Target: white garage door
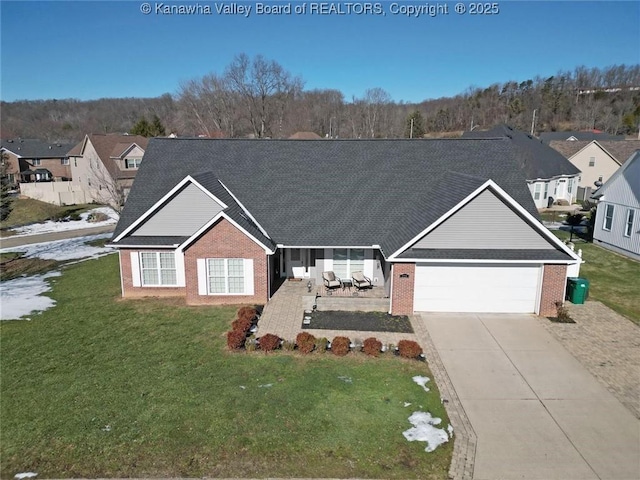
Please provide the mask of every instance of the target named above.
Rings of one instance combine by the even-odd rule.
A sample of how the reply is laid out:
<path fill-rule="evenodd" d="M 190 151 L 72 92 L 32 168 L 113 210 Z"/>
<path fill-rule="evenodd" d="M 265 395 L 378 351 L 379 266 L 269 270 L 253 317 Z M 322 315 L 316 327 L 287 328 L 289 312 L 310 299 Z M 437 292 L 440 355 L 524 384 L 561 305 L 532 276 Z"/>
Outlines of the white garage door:
<path fill-rule="evenodd" d="M 415 274 L 414 311 L 459 312 L 529 313 L 535 313 L 539 290 L 540 266 L 437 266 L 417 264 Z"/>

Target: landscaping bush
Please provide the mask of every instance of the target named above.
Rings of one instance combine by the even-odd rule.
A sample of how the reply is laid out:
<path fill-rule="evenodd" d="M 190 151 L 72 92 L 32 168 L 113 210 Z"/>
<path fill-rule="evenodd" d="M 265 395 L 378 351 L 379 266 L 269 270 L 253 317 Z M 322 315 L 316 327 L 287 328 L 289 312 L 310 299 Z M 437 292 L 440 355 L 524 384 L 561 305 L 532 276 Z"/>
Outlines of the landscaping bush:
<path fill-rule="evenodd" d="M 335 355 L 340 356 L 344 356 L 348 354 L 350 350 L 350 339 L 346 337 L 340 336 L 336 336 L 332 341 L 331 346 L 331 350 Z"/>
<path fill-rule="evenodd" d="M 109 216 L 102 212 L 91 212 L 87 217 L 87 221 L 91 223 L 103 222 L 109 219 Z"/>
<path fill-rule="evenodd" d="M 328 339 L 324 337 L 315 340 L 315 348 L 316 352 L 321 353 L 322 353 L 326 352 L 327 348 Z"/>
<path fill-rule="evenodd" d="M 300 332 L 296 338 L 296 342 L 298 349 L 301 353 L 307 354 L 312 352 L 315 346 L 315 342 L 316 340 L 314 336 L 307 332 Z"/>
<path fill-rule="evenodd" d="M 418 343 L 412 340 L 400 340 L 398 344 L 399 356 L 406 358 L 417 358 L 423 353 L 422 349 Z"/>
<path fill-rule="evenodd" d="M 227 333 L 227 345 L 229 349 L 233 350 L 237 350 L 241 349 L 245 345 L 246 333 L 239 330 L 232 330 Z"/>
<path fill-rule="evenodd" d="M 79 221 L 82 219 L 79 213 L 75 212 L 69 215 L 69 220 L 72 221 Z"/>
<path fill-rule="evenodd" d="M 276 335 L 271 334 L 267 334 L 261 337 L 260 337 L 259 341 L 260 349 L 266 352 L 272 351 L 277 349 L 280 345 L 281 339 Z"/>
<path fill-rule="evenodd" d="M 255 308 L 247 306 L 243 306 L 245 307 L 242 307 L 238 310 L 237 315 L 238 319 L 242 320 L 243 319 L 247 320 L 250 324 L 253 322 L 257 314 L 257 310 Z"/>
<path fill-rule="evenodd" d="M 363 345 L 363 352 L 368 355 L 376 357 L 380 355 L 382 346 L 382 342 L 373 337 L 371 337 L 364 340 Z"/>
<path fill-rule="evenodd" d="M 250 321 L 245 319 L 246 318 L 238 318 L 232 322 L 232 329 L 235 330 L 243 332 L 246 335 L 250 329 L 252 325 Z"/>

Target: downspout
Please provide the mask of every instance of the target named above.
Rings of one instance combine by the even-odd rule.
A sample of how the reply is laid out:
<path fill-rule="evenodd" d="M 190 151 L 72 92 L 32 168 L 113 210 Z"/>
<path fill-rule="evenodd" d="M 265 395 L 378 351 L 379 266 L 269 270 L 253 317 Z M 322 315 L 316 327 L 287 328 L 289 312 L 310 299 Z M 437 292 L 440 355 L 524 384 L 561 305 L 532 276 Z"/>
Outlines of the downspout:
<path fill-rule="evenodd" d="M 394 285 L 394 268 L 395 264 L 391 263 L 390 280 L 391 283 L 390 288 L 390 296 L 389 294 L 390 299 L 389 314 L 392 314 L 393 310 L 393 305 Z"/>

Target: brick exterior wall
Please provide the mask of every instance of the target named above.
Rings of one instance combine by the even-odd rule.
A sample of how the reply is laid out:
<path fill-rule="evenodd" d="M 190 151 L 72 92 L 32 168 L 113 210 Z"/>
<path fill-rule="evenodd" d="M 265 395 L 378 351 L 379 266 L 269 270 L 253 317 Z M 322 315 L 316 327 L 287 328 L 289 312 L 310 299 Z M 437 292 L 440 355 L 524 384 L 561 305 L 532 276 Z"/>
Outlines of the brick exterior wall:
<path fill-rule="evenodd" d="M 185 250 L 186 300 L 188 304 L 192 305 L 213 304 L 265 304 L 268 300 L 268 258 L 263 248 L 225 219 L 222 219 Z M 215 295 L 198 295 L 197 260 L 206 258 L 253 258 L 254 280 L 254 296 L 231 295 L 227 296 Z"/>
<path fill-rule="evenodd" d="M 543 266 L 543 276 L 539 315 L 547 317 L 556 316 L 557 312 L 556 306 L 556 302 L 560 302 L 564 303 L 564 298 L 566 283 L 566 275 L 567 265 L 561 265 L 547 264 Z"/>
<path fill-rule="evenodd" d="M 409 315 L 413 314 L 414 291 L 415 279 L 415 264 L 407 263 L 395 263 L 392 267 L 392 283 L 391 302 L 393 315 Z M 405 274 L 409 276 L 406 278 L 400 278 Z"/>
<path fill-rule="evenodd" d="M 120 266 L 122 286 L 122 296 L 131 298 L 152 296 L 159 297 L 185 297 L 185 287 L 133 287 L 131 263 L 131 252 L 140 252 L 140 250 L 130 249 L 120 249 Z M 150 250 L 141 250 L 145 252 Z"/>

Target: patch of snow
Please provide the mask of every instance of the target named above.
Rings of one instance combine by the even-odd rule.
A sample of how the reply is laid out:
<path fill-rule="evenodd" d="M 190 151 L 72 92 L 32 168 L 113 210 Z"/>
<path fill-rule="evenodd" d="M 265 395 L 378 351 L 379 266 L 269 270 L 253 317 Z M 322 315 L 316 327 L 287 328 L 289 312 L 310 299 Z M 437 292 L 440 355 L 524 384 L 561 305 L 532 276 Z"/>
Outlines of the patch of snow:
<path fill-rule="evenodd" d="M 242 385 L 241 384 L 240 389 L 245 390 L 246 388 L 247 387 Z"/>
<path fill-rule="evenodd" d="M 449 433 L 449 438 L 452 438 L 453 436 L 453 428 L 451 424 L 448 424 L 447 429 L 448 435 Z"/>
<path fill-rule="evenodd" d="M 415 376 L 411 378 L 413 379 L 413 381 L 420 386 L 426 391 L 424 392 L 428 392 L 431 390 L 425 385 L 430 381 L 430 377 L 420 376 Z"/>
<path fill-rule="evenodd" d="M 410 406 L 413 405 L 409 402 L 404 402 L 404 406 L 405 408 Z"/>
<path fill-rule="evenodd" d="M 21 480 L 27 478 L 33 478 L 37 476 L 38 475 L 37 473 L 29 472 L 25 472 L 23 473 L 19 473 L 14 476 L 17 480 Z"/>
<path fill-rule="evenodd" d="M 268 384 L 258 385 L 258 388 L 270 388 L 274 385 L 270 383 Z"/>
<path fill-rule="evenodd" d="M 102 431 L 106 432 L 110 432 L 111 430 L 111 426 L 109 425 L 105 425 L 102 429 Z"/>
<path fill-rule="evenodd" d="M 338 376 L 337 378 L 341 380 L 346 383 L 352 384 L 353 382 L 352 378 L 345 376 Z"/>
<path fill-rule="evenodd" d="M 45 274 L 18 278 L 0 283 L 0 297 L 2 306 L 0 310 L 0 320 L 15 320 L 35 312 L 40 312 L 52 307 L 55 305 L 55 301 L 48 297 L 41 295 L 51 290 L 50 284 L 45 279 L 60 276 L 61 272 L 50 272 Z"/>
<path fill-rule="evenodd" d="M 441 418 L 434 417 L 428 412 L 415 411 L 408 419 L 413 427 L 403 432 L 404 437 L 409 441 L 422 441 L 427 443 L 425 450 L 427 452 L 432 452 L 441 444 L 448 442 L 449 438 L 449 434 L 443 429 L 435 427 L 441 423 Z"/>
<path fill-rule="evenodd" d="M 94 247 L 86 244 L 94 240 L 110 238 L 113 234 L 109 233 L 105 234 L 93 235 L 68 239 L 32 244 L 9 248 L 1 249 L 0 252 L 25 252 L 25 257 L 63 261 L 68 260 L 90 258 L 96 258 L 114 252 L 114 249 L 110 247 Z"/>
<path fill-rule="evenodd" d="M 117 223 L 119 216 L 114 210 L 108 207 L 99 207 L 80 214 L 81 220 L 75 221 L 60 222 L 50 221 L 15 228 L 11 230 L 17 234 L 11 237 L 18 237 L 41 234 L 48 233 L 82 229 L 98 227 L 110 225 Z M 87 219 L 91 213 L 102 213 L 108 216 L 107 220 L 99 222 L 89 222 Z"/>

